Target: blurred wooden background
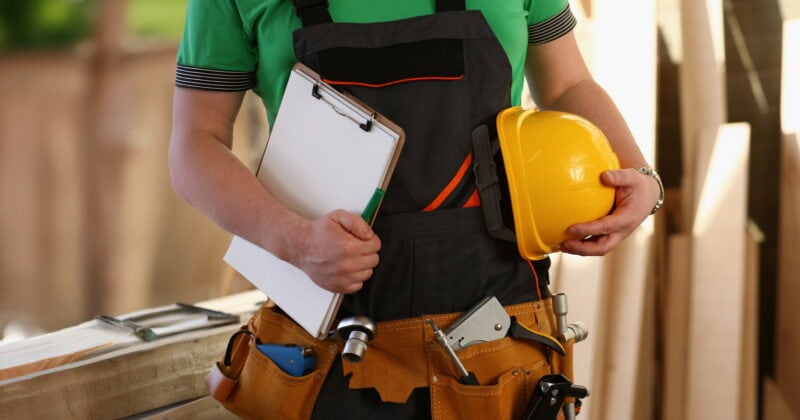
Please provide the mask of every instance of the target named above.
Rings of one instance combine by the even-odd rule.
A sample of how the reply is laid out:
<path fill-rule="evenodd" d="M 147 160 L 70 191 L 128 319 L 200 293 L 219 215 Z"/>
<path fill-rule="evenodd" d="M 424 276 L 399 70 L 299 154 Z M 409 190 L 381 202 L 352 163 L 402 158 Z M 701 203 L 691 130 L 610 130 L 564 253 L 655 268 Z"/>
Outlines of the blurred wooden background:
<path fill-rule="evenodd" d="M 174 45 L 121 50 L 110 65 L 98 63 L 97 52 L 87 48 L 66 52 L 18 54 L 0 57 L 0 192 L 0 320 L 21 317 L 50 330 L 74 324 L 100 313 L 115 314 L 178 300 L 195 301 L 220 295 L 225 268 L 220 258 L 230 237 L 174 195 L 169 179 L 167 160 L 176 49 Z M 243 148 L 242 159 L 266 139 L 266 128 L 259 100 L 249 93 L 236 128 L 237 148 Z"/>
<path fill-rule="evenodd" d="M 800 419 L 800 336 L 795 327 L 800 321 L 794 302 L 800 299 L 798 248 L 800 229 L 800 77 L 800 3 L 795 0 L 648 0 L 644 1 L 574 0 L 579 43 L 597 79 L 617 101 L 648 159 L 658 167 L 668 189 L 667 206 L 606 258 L 588 258 L 554 255 L 553 289 L 570 295 L 570 319 L 589 324 L 590 338 L 576 346 L 576 379 L 592 392 L 580 417 L 587 419 Z M 181 200 L 171 191 L 167 163 L 176 44 L 130 42 L 119 24 L 125 15 L 125 0 L 105 0 L 92 39 L 72 49 L 55 52 L 15 53 L 0 57 L 0 327 L 11 320 L 26 320 L 49 331 L 76 324 L 100 313 L 117 314 L 178 301 L 194 302 L 249 288 L 220 261 L 230 237 Z M 267 135 L 261 102 L 249 93 L 235 130 L 235 153 L 254 169 Z"/>

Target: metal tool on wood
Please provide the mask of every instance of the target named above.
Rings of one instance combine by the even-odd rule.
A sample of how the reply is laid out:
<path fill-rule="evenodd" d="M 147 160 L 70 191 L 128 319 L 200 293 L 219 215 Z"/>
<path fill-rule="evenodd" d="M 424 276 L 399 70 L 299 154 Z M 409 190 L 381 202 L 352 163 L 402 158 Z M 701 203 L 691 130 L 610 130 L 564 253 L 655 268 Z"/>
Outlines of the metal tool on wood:
<path fill-rule="evenodd" d="M 95 318 L 101 321 L 128 330 L 144 341 L 152 341 L 167 336 L 194 330 L 235 323 L 240 321 L 240 316 L 178 302 L 174 307 L 123 317 L 115 317 L 100 315 Z"/>

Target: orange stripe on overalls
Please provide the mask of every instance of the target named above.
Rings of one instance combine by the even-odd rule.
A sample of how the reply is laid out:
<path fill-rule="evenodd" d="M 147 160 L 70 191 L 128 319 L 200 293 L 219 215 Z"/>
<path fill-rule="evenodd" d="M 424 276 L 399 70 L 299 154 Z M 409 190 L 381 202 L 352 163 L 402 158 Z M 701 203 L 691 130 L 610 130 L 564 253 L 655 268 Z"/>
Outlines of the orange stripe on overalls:
<path fill-rule="evenodd" d="M 423 209 L 423 211 L 432 211 L 437 209 L 452 192 L 460 182 L 471 165 L 473 157 L 471 151 L 466 157 L 455 175 L 447 185 L 430 204 Z"/>
<path fill-rule="evenodd" d="M 327 79 L 321 79 L 326 83 L 333 85 L 348 85 L 361 86 L 375 88 L 379 88 L 393 85 L 407 82 L 431 80 L 432 81 L 454 81 L 463 79 L 463 75 L 457 76 L 450 77 L 442 76 L 420 77 L 408 78 L 377 84 L 349 81 L 335 81 Z"/>
<path fill-rule="evenodd" d="M 477 189 L 474 189 L 472 193 L 468 199 L 462 207 L 462 208 L 477 207 L 481 205 L 481 202 L 479 194 Z"/>

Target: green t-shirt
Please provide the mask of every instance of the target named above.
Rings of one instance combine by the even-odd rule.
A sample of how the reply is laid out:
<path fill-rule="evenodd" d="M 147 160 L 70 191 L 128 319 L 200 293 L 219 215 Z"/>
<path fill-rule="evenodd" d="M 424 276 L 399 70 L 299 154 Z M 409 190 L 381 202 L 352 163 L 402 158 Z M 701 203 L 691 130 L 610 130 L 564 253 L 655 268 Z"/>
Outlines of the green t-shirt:
<path fill-rule="evenodd" d="M 266 108 L 270 124 L 274 121 L 292 65 L 296 62 L 293 46 L 292 32 L 301 27 L 300 19 L 296 15 L 290 0 L 190 0 L 184 32 L 177 58 L 176 86 L 221 91 L 241 91 L 251 89 L 261 98 Z M 568 0 L 466 0 L 467 9 L 481 11 L 507 54 L 511 65 L 513 74 L 511 105 L 520 105 L 524 77 L 524 63 L 528 43 L 545 43 L 564 35 L 574 28 L 575 20 L 569 9 Z M 329 11 L 334 22 L 367 23 L 395 20 L 434 13 L 435 0 L 330 0 Z"/>

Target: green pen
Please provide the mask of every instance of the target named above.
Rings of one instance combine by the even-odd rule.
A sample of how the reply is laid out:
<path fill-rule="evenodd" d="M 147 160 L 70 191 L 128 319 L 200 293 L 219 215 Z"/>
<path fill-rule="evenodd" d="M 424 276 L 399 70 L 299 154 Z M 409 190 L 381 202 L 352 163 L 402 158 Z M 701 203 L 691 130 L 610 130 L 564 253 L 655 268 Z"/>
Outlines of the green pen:
<path fill-rule="evenodd" d="M 371 221 L 385 193 L 382 189 L 376 188 L 361 215 L 362 218 L 368 223 Z"/>

